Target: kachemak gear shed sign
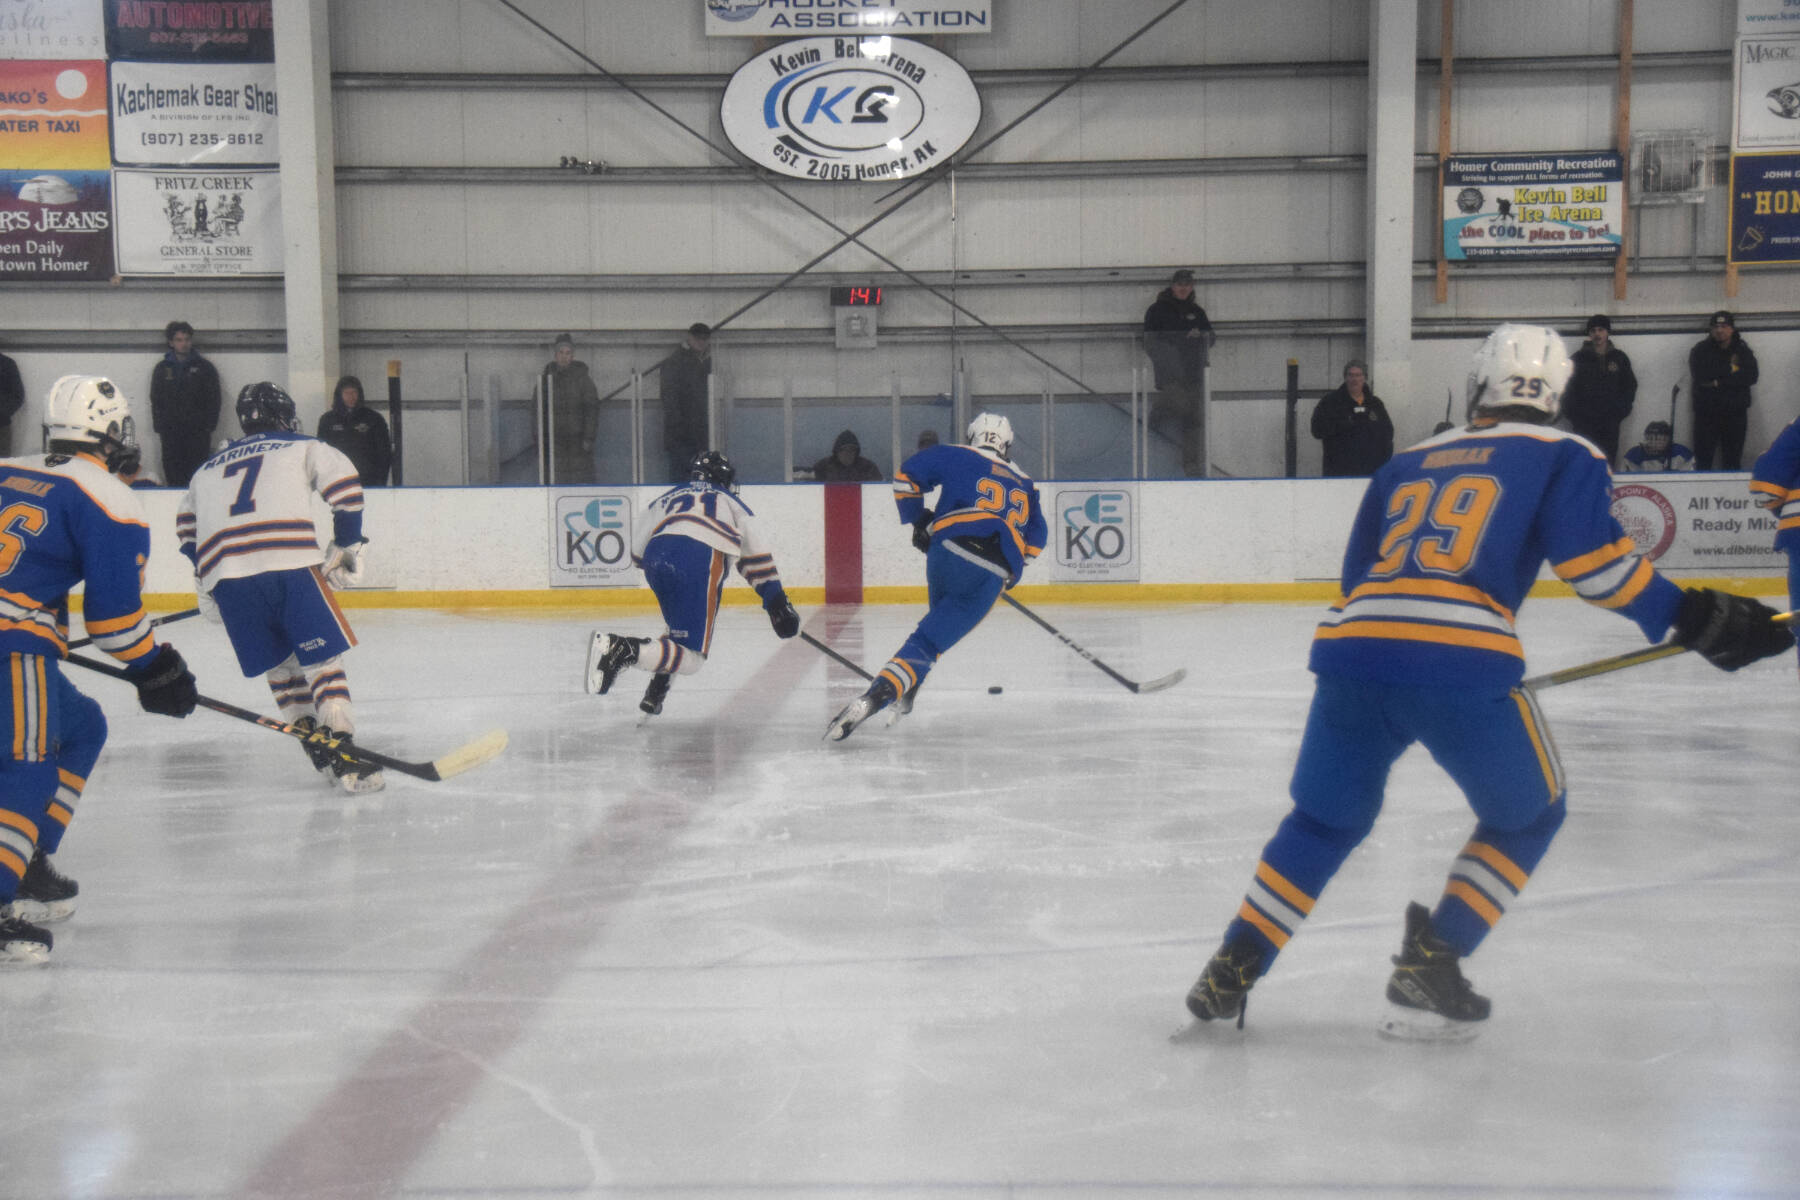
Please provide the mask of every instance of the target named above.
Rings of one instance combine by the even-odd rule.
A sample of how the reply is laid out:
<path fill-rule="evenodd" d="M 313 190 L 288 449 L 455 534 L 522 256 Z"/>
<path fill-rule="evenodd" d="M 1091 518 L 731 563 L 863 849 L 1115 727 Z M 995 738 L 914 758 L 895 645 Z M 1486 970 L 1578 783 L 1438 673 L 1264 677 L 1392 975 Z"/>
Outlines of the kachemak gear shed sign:
<path fill-rule="evenodd" d="M 957 62 L 931 47 L 904 38 L 851 36 L 808 38 L 785 42 L 749 61 L 734 74 L 725 91 L 721 107 L 722 126 L 735 146 L 758 164 L 794 178 L 847 183 L 892 181 L 915 176 L 947 161 L 971 137 L 981 118 L 981 101 L 972 80 Z"/>

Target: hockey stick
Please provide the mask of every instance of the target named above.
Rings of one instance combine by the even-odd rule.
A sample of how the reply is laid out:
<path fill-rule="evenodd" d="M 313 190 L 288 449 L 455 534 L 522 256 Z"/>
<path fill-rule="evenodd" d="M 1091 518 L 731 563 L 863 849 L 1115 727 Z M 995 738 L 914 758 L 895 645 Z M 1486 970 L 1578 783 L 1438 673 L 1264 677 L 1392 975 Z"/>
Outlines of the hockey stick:
<path fill-rule="evenodd" d="M 873 681 L 874 676 L 824 642 L 801 630 L 799 637 L 841 665 L 868 681 Z"/>
<path fill-rule="evenodd" d="M 508 739 L 505 729 L 496 729 L 430 762 L 409 762 L 374 751 L 354 742 L 346 744 L 339 738 L 319 739 L 298 727 L 201 694 L 196 700 L 199 706 L 290 736 L 314 746 L 321 746 L 346 759 L 373 764 L 410 776 L 431 781 L 441 781 L 467 771 L 498 756 L 506 747 Z M 130 674 L 124 668 L 70 654 L 66 662 L 130 682 Z"/>
<path fill-rule="evenodd" d="M 1068 646 L 1073 651 L 1135 694 L 1158 691 L 1172 686 L 1185 678 L 1186 670 L 1182 668 L 1160 678 L 1141 683 L 1131 680 L 1109 666 L 1089 651 L 1061 632 L 1009 594 L 1003 591 L 1000 598 Z"/>
<path fill-rule="evenodd" d="M 1670 642 L 1613 656 L 1527 679 L 1520 684 L 1522 688 L 1535 691 L 1625 669 L 1687 652 L 1689 647 Z M 1777 615 L 1774 619 L 1777 623 L 1792 624 L 1796 613 L 1791 611 Z"/>
<path fill-rule="evenodd" d="M 153 628 L 189 618 L 198 615 L 200 611 L 197 607 L 168 614 L 151 620 L 149 624 Z M 85 647 L 91 644 L 95 640 L 91 637 L 85 637 L 69 643 L 67 649 L 73 650 Z"/>

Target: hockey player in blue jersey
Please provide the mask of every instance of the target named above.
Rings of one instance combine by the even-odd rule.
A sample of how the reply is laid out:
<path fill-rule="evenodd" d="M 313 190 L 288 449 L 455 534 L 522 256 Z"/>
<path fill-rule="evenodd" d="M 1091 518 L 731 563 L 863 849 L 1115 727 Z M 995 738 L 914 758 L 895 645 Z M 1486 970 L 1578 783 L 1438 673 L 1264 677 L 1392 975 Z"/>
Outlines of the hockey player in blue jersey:
<path fill-rule="evenodd" d="M 1026 566 L 1042 551 L 1048 536 L 1036 485 L 1009 459 L 1014 432 L 1005 416 L 983 412 L 968 426 L 968 445 L 931 445 L 908 458 L 895 475 L 893 487 L 900 520 L 913 527 L 913 544 L 927 555 L 928 612 L 910 637 L 878 673 L 870 687 L 833 718 L 825 736 L 842 741 L 871 716 L 898 701 L 898 711 L 906 711 L 938 658 L 975 628 L 1006 589 L 1018 584 Z M 925 508 L 925 494 L 939 489 L 936 511 Z"/>
<path fill-rule="evenodd" d="M 734 493 L 735 470 L 722 451 L 706 451 L 692 458 L 689 482 L 658 495 L 640 517 L 632 552 L 659 604 L 668 629 L 660 638 L 635 638 L 596 631 L 591 637 L 585 687 L 590 694 L 608 693 L 619 672 L 629 665 L 653 674 L 639 708 L 647 715 L 659 715 L 674 675 L 698 671 L 709 653 L 722 591 L 733 562 L 759 596 L 776 635 L 785 640 L 798 635 L 801 621 L 783 589 L 776 564 L 750 508 Z"/>
<path fill-rule="evenodd" d="M 1754 463 L 1750 488 L 1756 501 L 1775 515 L 1777 520 L 1775 548 L 1786 553 L 1789 561 L 1788 584 L 1790 607 L 1800 603 L 1800 418 L 1788 425 L 1769 448 Z"/>
<path fill-rule="evenodd" d="M 1198 1020 L 1243 1019 L 1246 993 L 1295 934 L 1329 881 L 1377 820 L 1390 766 L 1412 742 L 1420 742 L 1461 788 L 1478 822 L 1454 862 L 1435 910 L 1409 903 L 1388 989 L 1388 1036 L 1451 1040 L 1472 1036 L 1491 1008 L 1461 974 L 1460 960 L 1473 952 L 1528 881 L 1564 819 L 1564 785 L 1556 752 L 1531 692 L 1519 688 L 1525 660 L 1512 619 L 1545 562 L 1585 600 L 1631 619 L 1653 641 L 1666 633 L 1728 671 L 1791 647 L 1792 637 L 1758 601 L 1708 589 L 1683 590 L 1653 570 L 1610 513 L 1610 479 L 1605 458 L 1588 441 L 1550 427 L 1572 367 L 1559 335 L 1546 328 L 1502 325 L 1476 351 L 1468 388 L 1470 422 L 1397 454 L 1368 484 L 1345 552 L 1340 600 L 1317 627 L 1310 656 L 1317 686 L 1290 788 L 1293 808 L 1266 846 L 1238 913 L 1186 1000 Z"/>
<path fill-rule="evenodd" d="M 196 682 L 175 647 L 157 642 L 142 604 L 141 579 L 151 546 L 140 498 L 116 475 L 134 470 L 138 457 L 129 402 L 108 378 L 75 374 L 57 379 L 46 397 L 44 415 L 45 454 L 0 461 L 0 650 L 9 665 L 11 699 L 0 716 L 0 873 L 0 967 L 46 962 L 53 937 L 37 923 L 61 920 L 72 914 L 79 887 L 50 864 L 106 740 L 107 724 L 99 707 L 64 678 L 60 664 L 68 649 L 69 591 L 84 583 L 83 607 L 86 628 L 95 645 L 123 663 L 146 711 L 183 718 L 196 707 Z"/>

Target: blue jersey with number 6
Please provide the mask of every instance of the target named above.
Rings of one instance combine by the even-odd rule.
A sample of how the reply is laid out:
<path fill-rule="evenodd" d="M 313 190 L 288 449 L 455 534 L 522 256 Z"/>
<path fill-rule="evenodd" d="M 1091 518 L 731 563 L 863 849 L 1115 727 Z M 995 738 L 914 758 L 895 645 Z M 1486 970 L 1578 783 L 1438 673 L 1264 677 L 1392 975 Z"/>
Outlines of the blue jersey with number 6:
<path fill-rule="evenodd" d="M 1026 565 L 1040 554 L 1047 540 L 1047 528 L 1036 487 L 1028 475 L 1014 465 L 965 445 L 937 445 L 921 450 L 906 460 L 895 474 L 893 488 L 900 519 L 907 524 L 915 523 L 924 510 L 924 496 L 935 489 L 940 490 L 930 531 L 934 543 L 945 538 L 999 536 L 997 540 L 1010 572 L 1010 583 L 1017 584 Z"/>
<path fill-rule="evenodd" d="M 1654 641 L 1666 633 L 1680 602 L 1680 588 L 1655 572 L 1611 513 L 1611 480 L 1604 457 L 1577 435 L 1538 425 L 1484 420 L 1437 436 L 1398 454 L 1375 473 L 1366 490 L 1347 545 L 1341 581 L 1343 597 L 1316 630 L 1310 665 L 1318 673 L 1386 683 L 1509 687 L 1523 678 L 1524 656 L 1513 619 L 1545 562 L 1586 601 L 1629 617 Z"/>

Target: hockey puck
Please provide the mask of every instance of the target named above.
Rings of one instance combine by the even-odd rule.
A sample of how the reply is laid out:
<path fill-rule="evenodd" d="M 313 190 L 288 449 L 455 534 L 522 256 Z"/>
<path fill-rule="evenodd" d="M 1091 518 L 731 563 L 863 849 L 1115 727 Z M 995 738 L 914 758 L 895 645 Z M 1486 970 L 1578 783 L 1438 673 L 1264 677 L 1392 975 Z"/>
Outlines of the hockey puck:
<path fill-rule="evenodd" d="M 987 690 L 989 695 L 997 695 L 1002 694 L 1003 688 L 998 685 L 990 686 Z"/>

